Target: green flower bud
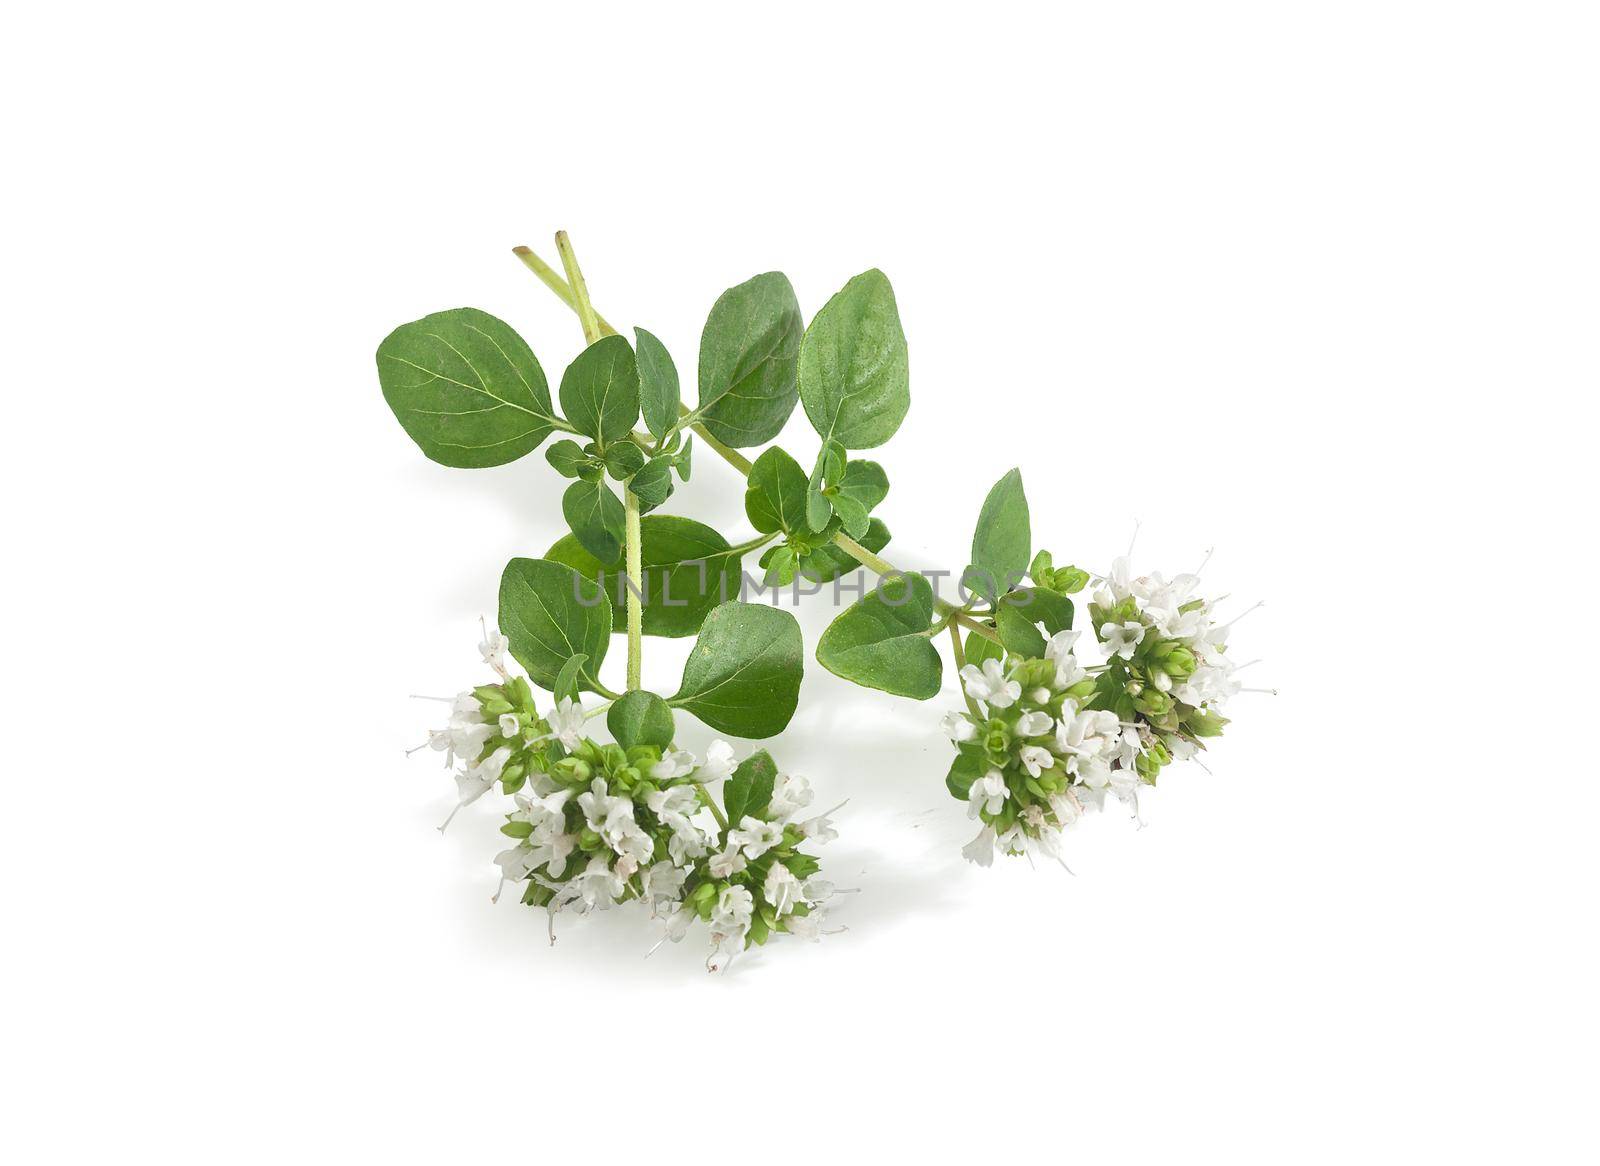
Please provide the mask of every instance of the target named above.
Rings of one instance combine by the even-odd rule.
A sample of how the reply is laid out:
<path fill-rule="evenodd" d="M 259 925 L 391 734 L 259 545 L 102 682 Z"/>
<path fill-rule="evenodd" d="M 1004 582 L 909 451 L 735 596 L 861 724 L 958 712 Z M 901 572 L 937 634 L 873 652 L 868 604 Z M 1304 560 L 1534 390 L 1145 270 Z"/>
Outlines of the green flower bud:
<path fill-rule="evenodd" d="M 642 776 L 639 770 L 631 766 L 624 765 L 611 775 L 618 790 L 624 792 L 630 791 L 641 781 Z"/>
<path fill-rule="evenodd" d="M 1183 718 L 1183 725 L 1194 737 L 1205 738 L 1221 736 L 1224 726 L 1228 723 L 1228 719 L 1218 714 L 1195 708 Z"/>
<path fill-rule="evenodd" d="M 600 748 L 600 760 L 601 766 L 608 775 L 612 775 L 627 766 L 627 758 L 625 750 L 620 746 L 613 743 L 609 743 Z"/>
<path fill-rule="evenodd" d="M 1010 729 L 1004 722 L 998 719 L 992 719 L 987 725 L 984 738 L 984 749 L 993 757 L 1004 761 L 1009 751 L 1012 739 Z"/>
<path fill-rule="evenodd" d="M 534 702 L 532 690 L 525 678 L 518 676 L 513 678 L 503 687 L 508 699 L 514 704 L 531 715 Z"/>
<path fill-rule="evenodd" d="M 1089 699 L 1096 693 L 1097 681 L 1091 677 L 1087 677 L 1066 689 L 1065 695 L 1081 703 Z"/>
<path fill-rule="evenodd" d="M 586 827 L 579 834 L 578 847 L 586 853 L 592 853 L 603 847 L 603 841 L 599 835 L 590 828 Z"/>
<path fill-rule="evenodd" d="M 1045 659 L 1034 659 L 1024 661 L 1015 668 L 1012 679 L 1019 681 L 1025 691 L 1040 687 L 1047 687 L 1053 682 L 1055 674 L 1055 666 L 1052 661 Z"/>
<path fill-rule="evenodd" d="M 589 763 L 577 756 L 569 756 L 556 762 L 552 769 L 552 775 L 556 780 L 565 784 L 574 785 L 588 783 L 594 771 Z"/>
<path fill-rule="evenodd" d="M 555 890 L 530 880 L 521 900 L 524 904 L 532 906 L 546 906 L 554 898 Z"/>
<path fill-rule="evenodd" d="M 1139 711 L 1149 717 L 1158 718 L 1164 716 L 1172 710 L 1174 702 L 1170 695 L 1153 688 L 1144 690 L 1135 700 L 1135 704 Z"/>

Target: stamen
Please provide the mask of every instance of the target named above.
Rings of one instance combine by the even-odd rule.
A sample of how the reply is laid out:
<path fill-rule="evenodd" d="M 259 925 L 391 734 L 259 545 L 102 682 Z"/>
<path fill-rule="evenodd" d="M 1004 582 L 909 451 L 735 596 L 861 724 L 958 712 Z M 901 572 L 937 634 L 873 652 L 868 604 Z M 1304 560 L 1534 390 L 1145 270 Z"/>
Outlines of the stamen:
<path fill-rule="evenodd" d="M 1265 688 L 1243 687 L 1238 691 L 1248 693 L 1257 693 L 1274 695 L 1275 696 L 1279 694 L 1279 690 L 1275 688 Z"/>
<path fill-rule="evenodd" d="M 1260 600 L 1249 608 L 1234 617 L 1226 623 L 1219 626 L 1213 630 L 1225 630 L 1255 610 L 1265 605 L 1265 600 Z"/>
<path fill-rule="evenodd" d="M 458 803 L 443 823 L 437 827 L 438 831 L 443 834 L 455 816 L 460 812 L 462 805 Z"/>
<path fill-rule="evenodd" d="M 436 701 L 447 703 L 454 703 L 454 697 L 445 697 L 417 694 L 410 694 L 409 698 Z"/>
<path fill-rule="evenodd" d="M 1129 560 L 1130 571 L 1131 569 L 1131 557 L 1142 523 L 1142 522 L 1136 518 L 1134 532 L 1129 544 L 1126 556 Z"/>
<path fill-rule="evenodd" d="M 1191 574 L 1199 576 L 1213 555 L 1215 548 L 1214 546 L 1207 549 L 1200 564 Z"/>

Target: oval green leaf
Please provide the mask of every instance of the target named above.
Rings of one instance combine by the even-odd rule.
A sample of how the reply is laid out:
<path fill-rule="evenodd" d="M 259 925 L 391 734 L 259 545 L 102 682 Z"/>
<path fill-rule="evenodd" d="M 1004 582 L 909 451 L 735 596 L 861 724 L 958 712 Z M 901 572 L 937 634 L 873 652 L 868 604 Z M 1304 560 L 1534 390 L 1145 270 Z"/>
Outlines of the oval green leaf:
<path fill-rule="evenodd" d="M 932 621 L 933 596 L 931 586 L 923 576 L 911 574 L 887 578 L 874 590 L 837 617 L 819 639 L 816 653 L 818 661 L 831 672 L 847 680 L 897 695 L 923 700 L 938 694 L 942 681 L 942 660 L 927 634 Z"/>
<path fill-rule="evenodd" d="M 686 709 L 716 730 L 747 738 L 766 738 L 786 728 L 795 711 L 803 670 L 803 643 L 798 623 L 790 613 L 768 606 L 731 602 L 715 608 L 706 619 L 684 669 L 680 690 L 668 703 Z"/>
<path fill-rule="evenodd" d="M 583 688 L 597 688 L 597 675 L 609 644 L 612 612 L 597 584 L 566 565 L 548 560 L 516 558 L 506 564 L 499 589 L 499 626 L 510 642 L 510 651 L 536 685 L 553 691 L 565 663 L 578 653 L 588 656 L 578 679 Z"/>
<path fill-rule="evenodd" d="M 574 481 L 564 492 L 562 502 L 563 514 L 573 533 L 586 550 L 602 561 L 612 561 L 621 554 L 625 532 L 625 512 L 622 502 L 602 479 Z"/>
<path fill-rule="evenodd" d="M 746 513 L 754 528 L 762 533 L 795 532 L 804 528 L 806 514 L 807 476 L 798 463 L 783 449 L 773 446 L 758 457 L 750 470 L 745 498 Z"/>
<path fill-rule="evenodd" d="M 643 419 L 650 433 L 659 440 L 671 429 L 679 417 L 680 389 L 679 374 L 667 349 L 658 338 L 644 329 L 636 327 L 635 331 L 640 403 Z"/>
<path fill-rule="evenodd" d="M 1019 469 L 1014 468 L 1001 478 L 989 492 L 982 507 L 973 538 L 971 563 L 963 576 L 963 583 L 971 591 L 992 601 L 1019 582 L 1029 564 L 1031 541 L 1029 511 Z"/>
<path fill-rule="evenodd" d="M 482 468 L 510 463 L 537 448 L 551 432 L 555 422 L 546 376 L 527 344 L 505 322 L 477 309 L 465 308 L 435 313 L 395 329 L 377 349 L 378 374 L 384 397 L 406 432 L 430 460 L 457 468 Z"/>
<path fill-rule="evenodd" d="M 603 446 L 629 436 L 639 415 L 639 377 L 633 352 L 624 337 L 613 335 L 604 337 L 587 347 L 568 367 L 562 376 L 559 393 L 562 408 L 571 425 Z"/>
<path fill-rule="evenodd" d="M 822 438 L 836 440 L 849 449 L 865 449 L 883 444 L 896 432 L 910 407 L 907 346 L 890 282 L 875 268 L 853 278 L 820 310 L 805 332 L 799 359 L 799 392 L 808 417 Z"/>
<path fill-rule="evenodd" d="M 665 750 L 674 739 L 674 722 L 671 710 L 665 701 L 654 693 L 638 690 L 627 693 L 613 703 L 607 715 L 607 725 L 615 741 L 627 750 L 639 745 L 651 745 Z"/>
<path fill-rule="evenodd" d="M 798 396 L 797 373 L 803 323 L 796 295 L 786 276 L 773 272 L 759 275 L 723 293 L 711 310 L 702 334 L 699 358 L 699 414 L 707 429 L 722 443 L 738 448 L 763 444 L 777 436 L 793 410 Z"/>

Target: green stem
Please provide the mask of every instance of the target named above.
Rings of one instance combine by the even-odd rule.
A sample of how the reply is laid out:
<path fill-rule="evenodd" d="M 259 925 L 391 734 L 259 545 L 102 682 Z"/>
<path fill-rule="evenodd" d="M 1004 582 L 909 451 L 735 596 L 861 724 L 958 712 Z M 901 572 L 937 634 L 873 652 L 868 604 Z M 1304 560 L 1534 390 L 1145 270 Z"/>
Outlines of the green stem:
<path fill-rule="evenodd" d="M 960 676 L 961 671 L 967 664 L 959 628 L 953 620 L 948 626 L 952 645 L 958 686 L 961 687 L 963 697 L 973 718 L 981 722 L 984 719 L 975 701 L 966 691 L 965 686 Z"/>
<path fill-rule="evenodd" d="M 512 250 L 565 303 L 582 316 L 585 306 L 598 327 L 613 335 L 616 331 L 588 305 L 586 289 L 575 295 L 572 287 L 524 245 Z M 832 539 L 835 545 L 879 575 L 894 575 L 904 573 L 841 532 Z M 743 475 L 747 476 L 754 465 L 747 457 L 716 439 L 699 421 L 692 421 L 689 426 L 706 444 Z M 1001 642 L 996 631 L 962 612 L 957 606 L 936 597 L 934 606 L 938 612 L 983 637 L 997 643 Z M 693 417 L 693 412 L 679 402 L 680 421 Z M 557 235 L 558 248 L 564 246 L 565 234 Z M 569 280 L 573 271 L 569 268 Z"/>
<path fill-rule="evenodd" d="M 707 789 L 702 785 L 697 785 L 696 790 L 701 803 L 710 810 L 718 824 L 720 829 L 726 831 L 728 827 L 728 822 L 722 811 L 717 805 Z"/>
<path fill-rule="evenodd" d="M 623 491 L 625 522 L 625 581 L 628 648 L 626 676 L 626 691 L 635 691 L 641 688 L 642 664 L 642 602 L 639 592 L 642 587 L 642 545 L 639 502 L 635 494 L 624 485 Z M 585 281 L 566 232 L 561 231 L 556 234 L 556 245 L 566 272 L 570 304 L 578 314 L 587 343 L 593 344 L 613 329 L 602 322 L 592 306 Z M 556 276 L 526 248 L 519 248 L 518 253 L 554 289 Z"/>

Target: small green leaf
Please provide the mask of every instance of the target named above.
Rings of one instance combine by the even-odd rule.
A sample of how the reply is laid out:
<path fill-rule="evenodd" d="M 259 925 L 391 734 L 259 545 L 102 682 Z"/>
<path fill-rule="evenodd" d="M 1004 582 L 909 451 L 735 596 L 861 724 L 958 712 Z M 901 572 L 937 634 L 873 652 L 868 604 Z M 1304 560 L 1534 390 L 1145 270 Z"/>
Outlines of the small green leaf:
<path fill-rule="evenodd" d="M 578 682 L 588 658 L 586 654 L 580 653 L 568 659 L 557 676 L 551 691 L 554 699 L 559 700 L 567 698 L 576 699 L 578 694 Z"/>
<path fill-rule="evenodd" d="M 803 559 L 800 566 L 801 571 L 809 581 L 815 584 L 827 583 L 839 576 L 858 569 L 860 565 L 854 558 L 832 543 L 818 548 Z M 890 531 L 880 518 L 872 518 L 865 533 L 857 541 L 868 550 L 874 553 L 881 552 L 890 540 Z"/>
<path fill-rule="evenodd" d="M 620 441 L 610 446 L 605 452 L 604 463 L 608 473 L 618 482 L 625 482 L 646 465 L 646 455 L 642 449 L 632 441 Z"/>
<path fill-rule="evenodd" d="M 591 460 L 578 443 L 569 439 L 563 439 L 552 444 L 547 450 L 545 456 L 550 465 L 562 476 L 570 478 L 577 478 L 583 470 L 589 466 Z"/>
<path fill-rule="evenodd" d="M 539 559 L 516 558 L 506 564 L 499 587 L 499 626 L 510 642 L 510 652 L 537 685 L 552 690 L 565 663 L 580 653 L 588 657 L 581 673 L 583 687 L 592 688 L 609 644 L 612 611 L 598 585 L 562 563 Z"/>
<path fill-rule="evenodd" d="M 726 539 L 711 527 L 680 516 L 652 514 L 641 519 L 641 559 L 644 577 L 643 630 L 648 636 L 681 637 L 695 634 L 712 608 L 739 595 L 742 572 L 742 552 L 734 553 Z M 603 577 L 608 606 L 615 605 L 612 627 L 619 634 L 625 630 L 623 568 L 620 550 L 611 560 L 601 561 L 581 545 L 574 535 L 567 535 L 552 546 L 545 557 L 575 569 L 592 581 Z"/>
<path fill-rule="evenodd" d="M 793 410 L 798 394 L 796 378 L 803 322 L 794 290 L 784 275 L 775 272 L 759 275 L 723 293 L 711 310 L 702 334 L 699 357 L 699 402 L 697 411 L 712 435 L 729 446 L 740 448 L 763 444 L 775 438 Z"/>
<path fill-rule="evenodd" d="M 936 695 L 941 687 L 942 661 L 927 635 L 932 619 L 933 595 L 927 579 L 919 575 L 902 575 L 882 580 L 879 587 L 838 616 L 818 640 L 817 660 L 832 673 L 862 685 L 922 701 Z"/>
<path fill-rule="evenodd" d="M 946 780 L 947 789 L 956 798 L 964 801 L 968 799 L 972 783 L 984 775 L 989 766 L 982 749 L 970 743 L 957 746 L 958 752 L 947 773 Z"/>
<path fill-rule="evenodd" d="M 1006 650 L 1000 644 L 974 631 L 969 631 L 966 637 L 963 655 L 967 663 L 981 667 L 986 659 L 1003 659 Z"/>
<path fill-rule="evenodd" d="M 790 613 L 768 606 L 731 602 L 720 605 L 707 616 L 685 666 L 680 690 L 669 703 L 685 708 L 716 730 L 748 738 L 766 738 L 784 730 L 794 713 L 803 671 L 803 643 L 798 623 Z"/>
<path fill-rule="evenodd" d="M 506 323 L 477 309 L 463 308 L 433 314 L 395 329 L 377 348 L 377 364 L 383 395 L 402 427 L 428 458 L 449 467 L 476 468 L 503 465 L 528 454 L 545 440 L 556 422 L 544 372 L 526 343 Z"/>
<path fill-rule="evenodd" d="M 868 460 L 848 461 L 839 484 L 839 494 L 851 498 L 869 512 L 877 507 L 889 493 L 889 483 L 886 473 L 878 463 Z"/>
<path fill-rule="evenodd" d="M 819 311 L 805 332 L 799 359 L 799 390 L 806 412 L 817 432 L 825 439 L 836 439 L 848 449 L 866 449 L 890 440 L 910 408 L 907 347 L 891 285 L 882 272 L 875 269 L 856 276 Z"/>
<path fill-rule="evenodd" d="M 869 515 L 865 506 L 855 498 L 840 492 L 831 497 L 832 508 L 838 516 L 845 533 L 854 538 L 859 538 L 869 527 Z"/>
<path fill-rule="evenodd" d="M 672 428 L 679 416 L 680 388 L 678 371 L 668 351 L 659 339 L 644 329 L 635 327 L 640 402 L 643 419 L 650 433 L 659 441 Z"/>
<path fill-rule="evenodd" d="M 998 595 L 1017 584 L 1029 563 L 1031 540 L 1028 506 L 1019 469 L 1012 469 L 991 489 L 983 505 L 973 537 L 971 564 L 963 575 L 963 584 L 970 590 L 994 603 Z"/>
<path fill-rule="evenodd" d="M 641 514 L 648 513 L 664 503 L 673 491 L 671 472 L 671 458 L 657 457 L 646 464 L 634 474 L 629 484 L 629 488 L 639 500 Z"/>
<path fill-rule="evenodd" d="M 820 532 L 825 529 L 834 512 L 832 499 L 824 490 L 842 479 L 846 470 L 845 451 L 836 441 L 825 441 L 820 451 L 807 487 L 806 502 L 806 513 L 807 525 L 813 532 Z"/>
<path fill-rule="evenodd" d="M 624 537 L 625 516 L 623 504 L 603 481 L 580 481 L 571 484 L 562 497 L 563 515 L 574 534 L 588 551 L 601 561 L 611 561 L 620 554 Z"/>
<path fill-rule="evenodd" d="M 686 482 L 690 480 L 693 441 L 693 437 L 686 437 L 682 448 L 674 458 L 674 466 L 681 481 Z"/>
<path fill-rule="evenodd" d="M 748 476 L 745 504 L 747 516 L 756 530 L 764 533 L 800 531 L 805 523 L 807 479 L 804 471 L 786 451 L 775 446 L 763 452 L 756 460 Z"/>
<path fill-rule="evenodd" d="M 1020 609 L 1003 601 L 995 613 L 996 627 L 1004 648 L 1015 656 L 1031 658 L 1038 658 L 1044 655 L 1046 644 L 1045 639 L 1033 622 Z"/>
<path fill-rule="evenodd" d="M 760 817 L 770 804 L 775 788 L 779 768 L 765 749 L 757 751 L 739 765 L 726 781 L 723 791 L 724 810 L 730 826 L 736 827 L 745 815 Z"/>
<path fill-rule="evenodd" d="M 604 337 L 588 347 L 569 365 L 562 377 L 559 393 L 562 407 L 570 424 L 580 432 L 594 439 L 603 447 L 629 436 L 639 415 L 639 379 L 633 351 L 623 337 L 613 335 Z"/>
<path fill-rule="evenodd" d="M 629 692 L 612 704 L 607 716 L 607 725 L 615 741 L 627 750 L 640 745 L 651 745 L 665 750 L 674 739 L 674 723 L 671 710 L 662 698 L 653 693 L 638 690 Z"/>

